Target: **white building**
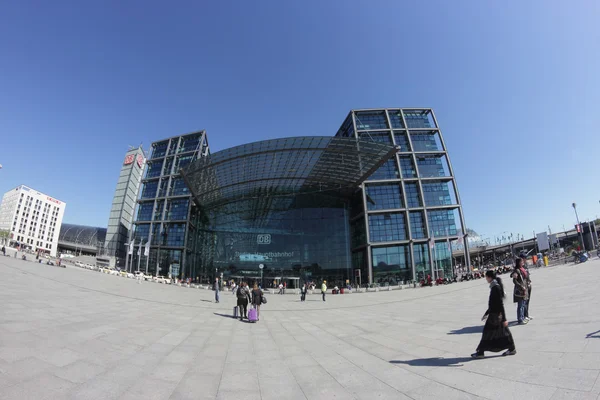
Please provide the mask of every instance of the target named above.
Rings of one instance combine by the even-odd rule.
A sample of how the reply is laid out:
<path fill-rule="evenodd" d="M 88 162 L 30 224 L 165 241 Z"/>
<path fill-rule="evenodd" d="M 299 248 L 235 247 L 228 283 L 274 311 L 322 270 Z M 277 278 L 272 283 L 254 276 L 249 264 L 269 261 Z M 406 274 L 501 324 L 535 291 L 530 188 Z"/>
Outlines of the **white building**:
<path fill-rule="evenodd" d="M 22 185 L 5 193 L 0 206 L 0 230 L 9 230 L 9 243 L 36 251 L 38 250 L 48 253 L 52 256 L 56 256 L 58 239 L 66 205 L 65 203 L 46 195 L 26 186 Z"/>

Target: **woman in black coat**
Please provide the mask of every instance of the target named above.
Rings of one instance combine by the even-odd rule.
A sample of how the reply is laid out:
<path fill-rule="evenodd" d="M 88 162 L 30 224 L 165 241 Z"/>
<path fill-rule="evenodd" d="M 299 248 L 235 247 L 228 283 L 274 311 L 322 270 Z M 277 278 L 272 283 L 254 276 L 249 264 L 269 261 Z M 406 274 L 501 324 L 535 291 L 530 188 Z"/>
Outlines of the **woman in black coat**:
<path fill-rule="evenodd" d="M 490 270 L 486 272 L 486 279 L 490 286 L 490 293 L 488 309 L 481 320 L 488 318 L 483 329 L 482 338 L 477 348 L 476 352 L 472 354 L 472 358 L 484 358 L 484 351 L 499 352 L 505 349 L 504 356 L 516 354 L 515 344 L 508 326 L 508 322 L 506 318 L 503 302 L 505 296 L 502 282 L 500 278 L 496 276 L 494 271 Z"/>

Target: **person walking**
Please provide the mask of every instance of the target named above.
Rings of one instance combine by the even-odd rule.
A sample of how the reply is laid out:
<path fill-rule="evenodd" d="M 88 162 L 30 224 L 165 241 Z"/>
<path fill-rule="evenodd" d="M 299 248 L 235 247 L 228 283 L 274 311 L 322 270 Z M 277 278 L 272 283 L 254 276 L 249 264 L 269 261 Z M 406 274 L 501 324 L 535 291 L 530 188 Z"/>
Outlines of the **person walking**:
<path fill-rule="evenodd" d="M 219 303 L 219 278 L 215 278 L 215 281 L 213 289 L 215 292 L 215 299 L 216 303 Z"/>
<path fill-rule="evenodd" d="M 259 288 L 257 284 L 255 283 L 251 294 L 252 296 L 252 304 L 257 311 L 257 321 L 259 321 L 260 315 L 260 307 L 262 303 L 263 295 L 263 291 Z"/>
<path fill-rule="evenodd" d="M 2 249 L 3 256 L 6 256 L 6 249 L 4 245 L 3 244 Z"/>
<path fill-rule="evenodd" d="M 301 290 L 301 302 L 304 302 L 306 298 L 307 287 L 305 283 L 303 283 Z"/>
<path fill-rule="evenodd" d="M 233 281 L 231 284 L 231 290 L 233 295 L 235 295 L 237 290 L 236 289 L 236 283 Z"/>
<path fill-rule="evenodd" d="M 484 326 L 481 340 L 475 352 L 471 356 L 474 358 L 484 358 L 484 351 L 497 352 L 507 350 L 501 355 L 506 356 L 516 354 L 515 344 L 511 333 L 508 327 L 508 323 L 505 312 L 503 302 L 505 295 L 502 281 L 493 270 L 488 270 L 485 275 L 486 279 L 490 286 L 490 292 L 488 308 L 482 319 L 487 321 Z"/>
<path fill-rule="evenodd" d="M 519 324 L 522 325 L 527 324 L 528 320 L 525 319 L 525 306 L 528 298 L 527 279 L 527 273 L 523 265 L 523 259 L 518 257 L 515 261 L 515 268 L 511 275 L 514 285 L 513 298 L 513 302 L 517 304 L 517 319 Z"/>
<path fill-rule="evenodd" d="M 250 293 L 246 283 L 241 281 L 237 289 L 236 293 L 237 297 L 237 305 L 239 309 L 240 321 L 247 318 L 247 309 L 250 297 Z"/>
<path fill-rule="evenodd" d="M 322 296 L 322 300 L 325 302 L 326 300 L 325 295 L 326 297 L 327 285 L 325 280 L 324 280 L 321 287 Z"/>
<path fill-rule="evenodd" d="M 522 252 L 521 251 L 520 258 L 522 259 L 523 265 L 526 275 L 526 280 L 528 293 L 528 297 L 524 305 L 524 318 L 528 321 L 533 319 L 534 318 L 529 315 L 529 309 L 531 298 L 532 285 L 531 284 L 530 271 L 528 270 L 527 265 L 526 259 L 527 257 L 526 253 Z"/>
<path fill-rule="evenodd" d="M 283 295 L 283 285 L 281 282 L 278 287 L 279 287 L 279 291 L 278 294 Z"/>

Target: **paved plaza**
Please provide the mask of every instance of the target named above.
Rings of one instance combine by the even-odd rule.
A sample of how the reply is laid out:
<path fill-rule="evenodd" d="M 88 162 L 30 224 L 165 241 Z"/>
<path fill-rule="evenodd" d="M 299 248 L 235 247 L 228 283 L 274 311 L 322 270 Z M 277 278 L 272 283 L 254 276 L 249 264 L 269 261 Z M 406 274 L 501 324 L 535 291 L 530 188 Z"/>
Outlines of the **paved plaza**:
<path fill-rule="evenodd" d="M 214 292 L 132 280 L 73 267 L 64 269 L 0 256 L 0 398 L 8 400 L 41 399 L 246 399 L 596 399 L 600 397 L 600 261 L 534 270 L 531 315 L 536 318 L 528 325 L 512 327 L 518 353 L 514 358 L 497 356 L 475 361 L 469 357 L 479 342 L 489 289 L 484 279 L 439 287 L 331 296 L 323 303 L 315 293 L 303 304 L 296 295 L 269 295 L 259 323 L 251 324 L 231 318 L 234 296 L 222 291 L 220 304 L 213 303 Z M 509 320 L 515 319 L 511 284 L 506 285 Z"/>

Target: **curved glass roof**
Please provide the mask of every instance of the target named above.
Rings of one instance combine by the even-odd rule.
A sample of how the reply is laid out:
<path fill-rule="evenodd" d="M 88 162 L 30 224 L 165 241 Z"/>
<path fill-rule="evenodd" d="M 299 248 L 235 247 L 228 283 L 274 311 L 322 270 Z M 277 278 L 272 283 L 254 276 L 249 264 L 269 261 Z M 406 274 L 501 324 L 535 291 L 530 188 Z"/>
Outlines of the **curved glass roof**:
<path fill-rule="evenodd" d="M 96 247 L 105 241 L 107 230 L 106 228 L 94 227 L 62 223 L 58 240 L 60 242 L 67 242 L 74 243 Z"/>
<path fill-rule="evenodd" d="M 350 138 L 309 136 L 277 139 L 251 143 L 223 150 L 197 160 L 181 172 L 197 203 L 207 208 L 228 202 L 266 196 L 283 196 L 296 193 L 336 191 L 341 195 L 345 194 L 349 188 L 353 190 L 379 167 L 396 153 L 397 149 L 392 145 Z"/>

